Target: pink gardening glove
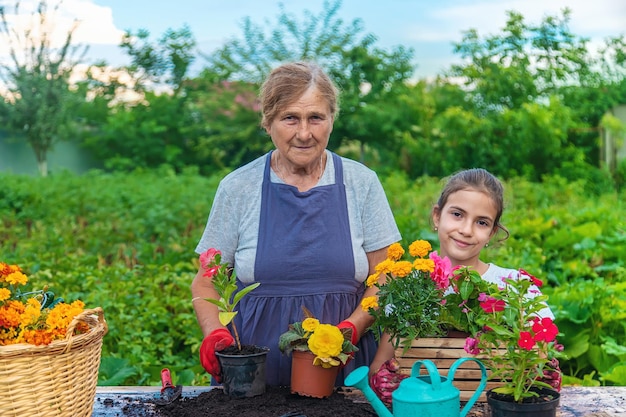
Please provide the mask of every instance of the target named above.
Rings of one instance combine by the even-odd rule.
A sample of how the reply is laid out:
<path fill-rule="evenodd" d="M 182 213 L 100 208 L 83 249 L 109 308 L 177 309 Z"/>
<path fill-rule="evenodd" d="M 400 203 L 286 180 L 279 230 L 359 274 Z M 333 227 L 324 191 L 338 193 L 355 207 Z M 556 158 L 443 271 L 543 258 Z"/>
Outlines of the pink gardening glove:
<path fill-rule="evenodd" d="M 553 358 L 547 365 L 543 372 L 544 375 L 541 381 L 547 383 L 559 393 L 561 389 L 561 372 L 558 359 Z"/>
<path fill-rule="evenodd" d="M 229 331 L 224 328 L 220 328 L 213 331 L 207 336 L 204 339 L 201 345 L 199 353 L 201 363 L 204 369 L 219 383 L 221 382 L 221 371 L 219 363 L 215 354 L 216 351 L 220 351 L 234 344 L 234 340 Z"/>
<path fill-rule="evenodd" d="M 370 385 L 372 389 L 381 400 L 387 405 L 391 405 L 392 401 L 392 394 L 398 387 L 401 381 L 408 377 L 408 375 L 400 373 L 400 365 L 396 358 L 392 358 L 385 362 L 379 369 L 379 370 L 370 377 Z"/>

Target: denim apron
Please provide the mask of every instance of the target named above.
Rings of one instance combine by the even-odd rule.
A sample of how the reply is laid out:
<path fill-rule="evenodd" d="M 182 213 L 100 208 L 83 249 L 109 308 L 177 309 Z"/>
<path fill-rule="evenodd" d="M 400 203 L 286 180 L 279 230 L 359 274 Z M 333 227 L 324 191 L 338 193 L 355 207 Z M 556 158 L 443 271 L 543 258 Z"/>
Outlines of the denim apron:
<path fill-rule="evenodd" d="M 335 170 L 335 184 L 314 187 L 303 193 L 291 185 L 270 182 L 271 153 L 267 159 L 264 171 L 258 242 L 254 272 L 255 282 L 261 282 L 260 286 L 243 298 L 238 307 L 239 313 L 235 319 L 243 343 L 266 346 L 270 348 L 267 360 L 266 376 L 268 385 L 288 386 L 290 382 L 291 358 L 278 350 L 278 337 L 288 329 L 288 325 L 304 319 L 302 307 L 306 307 L 322 323 L 337 324 L 348 317 L 359 305 L 365 288 L 364 284 L 355 280 L 355 271 L 346 195 L 341 158 L 332 152 Z M 340 373 L 335 385 L 341 386 L 346 375 L 358 366 L 370 364 L 377 346 L 372 333 L 366 332 L 357 346 L 360 350 L 352 361 Z"/>

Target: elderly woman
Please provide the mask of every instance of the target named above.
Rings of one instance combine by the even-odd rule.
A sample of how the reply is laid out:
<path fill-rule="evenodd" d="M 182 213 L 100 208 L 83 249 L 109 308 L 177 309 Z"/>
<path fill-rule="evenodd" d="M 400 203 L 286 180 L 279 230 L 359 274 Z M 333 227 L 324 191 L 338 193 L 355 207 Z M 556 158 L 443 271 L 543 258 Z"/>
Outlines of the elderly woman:
<path fill-rule="evenodd" d="M 242 343 L 266 346 L 271 348 L 267 358 L 266 375 L 268 385 L 289 385 L 291 360 L 278 350 L 278 339 L 290 324 L 303 319 L 302 306 L 306 307 L 319 321 L 350 329 L 359 350 L 337 379 L 336 386 L 343 385 L 343 378 L 356 366 L 369 365 L 377 349 L 375 337 L 368 329 L 372 322 L 371 316 L 360 308 L 360 300 L 377 289 L 365 287 L 364 282 L 379 262 L 385 259 L 388 246 L 401 238 L 383 189 L 376 173 L 359 163 L 339 156 L 326 149 L 338 110 L 337 90 L 327 75 L 315 64 L 299 62 L 281 65 L 271 72 L 261 89 L 262 126 L 270 136 L 275 149 L 229 174 L 220 181 L 204 232 L 196 248 L 197 254 L 214 247 L 222 252 L 222 260 L 234 266 L 240 287 L 256 282 L 262 284 L 240 302 L 236 321 Z M 202 299 L 219 297 L 201 267 L 191 286 L 196 315 L 204 335 L 200 356 L 203 367 L 218 381 L 221 373 L 214 353 L 234 343 L 232 336 L 219 322 L 217 308 Z"/>

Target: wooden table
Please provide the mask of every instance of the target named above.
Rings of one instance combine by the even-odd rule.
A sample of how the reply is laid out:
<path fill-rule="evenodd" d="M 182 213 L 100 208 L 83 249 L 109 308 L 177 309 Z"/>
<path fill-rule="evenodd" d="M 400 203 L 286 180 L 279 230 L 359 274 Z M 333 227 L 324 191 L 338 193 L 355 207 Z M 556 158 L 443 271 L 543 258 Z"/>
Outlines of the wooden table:
<path fill-rule="evenodd" d="M 560 406 L 557 413 L 557 417 L 626 417 L 626 386 L 621 387 L 564 387 L 561 392 Z M 123 407 L 133 402 L 158 397 L 161 388 L 155 387 L 98 387 L 92 417 L 123 417 Z M 183 397 L 193 397 L 211 389 L 210 387 L 183 387 Z"/>

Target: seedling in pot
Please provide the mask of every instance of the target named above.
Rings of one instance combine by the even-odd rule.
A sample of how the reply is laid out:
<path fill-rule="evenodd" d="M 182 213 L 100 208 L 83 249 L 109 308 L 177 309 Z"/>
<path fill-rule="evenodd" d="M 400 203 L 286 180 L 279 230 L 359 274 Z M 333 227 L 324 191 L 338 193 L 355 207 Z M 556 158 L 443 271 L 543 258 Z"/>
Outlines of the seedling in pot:
<path fill-rule="evenodd" d="M 234 309 L 243 297 L 258 287 L 261 283 L 254 283 L 238 291 L 235 271 L 227 264 L 221 264 L 221 251 L 211 248 L 200 255 L 199 259 L 202 267 L 205 271 L 203 276 L 212 279 L 212 283 L 216 291 L 220 297 L 219 299 L 205 298 L 205 300 L 217 306 L 219 313 L 219 321 L 224 326 L 231 325 L 234 334 L 238 349 L 242 349 L 240 340 L 236 326 L 233 320 L 238 312 Z"/>

